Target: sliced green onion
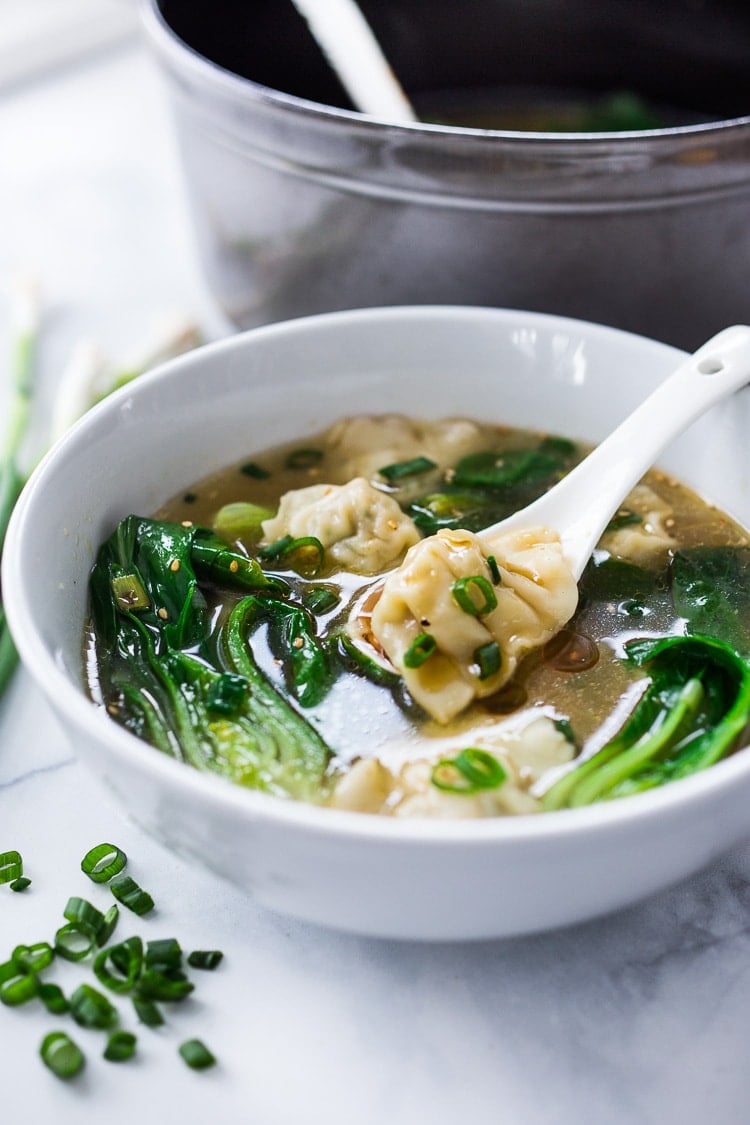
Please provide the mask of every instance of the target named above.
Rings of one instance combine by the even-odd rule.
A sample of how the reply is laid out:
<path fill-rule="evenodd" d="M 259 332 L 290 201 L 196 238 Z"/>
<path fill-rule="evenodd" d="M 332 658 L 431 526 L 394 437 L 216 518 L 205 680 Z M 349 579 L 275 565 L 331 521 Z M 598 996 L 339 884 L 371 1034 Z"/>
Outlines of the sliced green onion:
<path fill-rule="evenodd" d="M 415 638 L 405 651 L 403 659 L 405 666 L 410 669 L 415 669 L 421 667 L 437 650 L 437 643 L 435 639 L 432 635 L 423 632 Z"/>
<path fill-rule="evenodd" d="M 271 472 L 254 462 L 251 461 L 244 464 L 240 467 L 240 472 L 245 475 L 254 479 L 266 479 L 271 476 Z"/>
<path fill-rule="evenodd" d="M 18 1006 L 30 1000 L 38 993 L 38 983 L 36 974 L 28 971 L 13 959 L 0 964 L 0 1001 L 7 1006 Z"/>
<path fill-rule="evenodd" d="M 154 907 L 154 902 L 151 896 L 140 887 L 129 875 L 119 874 L 112 879 L 110 887 L 116 899 L 123 905 L 140 916 L 150 912 Z"/>
<path fill-rule="evenodd" d="M 336 635 L 337 647 L 337 653 L 342 663 L 347 670 L 363 676 L 373 682 L 386 687 L 395 688 L 402 682 L 401 678 L 393 669 L 386 666 L 363 651 L 347 633 L 341 632 Z"/>
<path fill-rule="evenodd" d="M 176 939 L 170 938 L 151 941 L 147 943 L 145 955 L 145 964 L 150 968 L 157 968 L 161 971 L 171 972 L 182 968 L 182 950 Z"/>
<path fill-rule="evenodd" d="M 218 950 L 204 951 L 200 951 L 196 950 L 191 952 L 187 958 L 187 962 L 191 967 L 204 970 L 214 970 L 219 964 L 223 957 L 223 952 Z"/>
<path fill-rule="evenodd" d="M 23 875 L 23 863 L 22 858 L 19 852 L 15 850 L 11 850 L 0 854 L 0 884 L 14 881 Z"/>
<path fill-rule="evenodd" d="M 62 1031 L 52 1031 L 45 1036 L 40 1047 L 40 1055 L 45 1065 L 59 1078 L 68 1079 L 73 1077 L 81 1071 L 85 1062 L 84 1056 L 79 1047 Z"/>
<path fill-rule="evenodd" d="M 339 604 L 340 597 L 332 588 L 322 585 L 318 585 L 306 590 L 302 597 L 303 603 L 308 610 L 315 614 L 322 614 L 327 612 Z"/>
<path fill-rule="evenodd" d="M 473 656 L 475 662 L 479 667 L 479 679 L 484 680 L 494 675 L 500 670 L 502 661 L 501 652 L 497 641 L 490 641 L 475 650 Z"/>
<path fill-rule="evenodd" d="M 164 1022 L 163 1015 L 156 1004 L 151 1000 L 137 995 L 133 997 L 133 1006 L 139 1020 L 145 1025 L 151 1027 L 161 1026 Z"/>
<path fill-rule="evenodd" d="M 118 1062 L 129 1060 L 135 1052 L 137 1040 L 134 1033 L 122 1030 L 118 1030 L 110 1034 L 103 1055 L 106 1060 Z"/>
<path fill-rule="evenodd" d="M 489 580 L 480 574 L 457 579 L 451 586 L 451 591 L 456 602 L 463 611 L 472 616 L 481 616 L 490 612 L 497 607 L 497 598 Z"/>
<path fill-rule="evenodd" d="M 63 913 L 65 918 L 72 923 L 81 925 L 88 929 L 97 937 L 102 930 L 105 921 L 103 913 L 87 900 L 76 896 L 69 898 Z"/>
<path fill-rule="evenodd" d="M 229 717 L 235 716 L 239 711 L 247 698 L 249 691 L 249 682 L 243 677 L 229 672 L 225 672 L 212 682 L 206 694 L 205 702 L 206 710 L 211 714 Z"/>
<path fill-rule="evenodd" d="M 275 515 L 274 509 L 256 504 L 238 501 L 227 504 L 220 508 L 212 520 L 213 529 L 221 538 L 233 542 L 241 538 L 252 539 L 259 539 L 262 533 L 262 523 Z"/>
<path fill-rule="evenodd" d="M 495 555 L 491 555 L 486 558 L 492 579 L 495 584 L 499 584 L 501 581 L 501 574 Z"/>
<path fill-rule="evenodd" d="M 264 561 L 285 560 L 291 566 L 290 556 L 299 555 L 298 562 L 304 564 L 306 556 L 314 555 L 314 559 L 311 565 L 303 565 L 297 568 L 314 577 L 323 566 L 325 561 L 325 549 L 319 538 L 312 536 L 294 537 L 286 535 L 270 544 L 259 552 L 258 557 Z"/>
<path fill-rule="evenodd" d="M 124 613 L 134 612 L 150 608 L 150 601 L 139 576 L 133 573 L 115 576 L 111 578 L 111 587 L 118 609 Z"/>
<path fill-rule="evenodd" d="M 32 882 L 30 878 L 24 876 L 20 876 L 9 883 L 10 890 L 17 892 L 24 891 Z"/>
<path fill-rule="evenodd" d="M 54 941 L 55 953 L 67 961 L 79 961 L 85 959 L 93 950 L 97 944 L 97 935 L 87 924 L 78 922 L 69 922 L 57 930 Z"/>
<path fill-rule="evenodd" d="M 138 994 L 141 998 L 154 1001 L 178 1002 L 186 998 L 194 989 L 194 984 L 185 978 L 183 973 L 166 973 L 153 969 L 144 969 L 139 978 L 137 988 Z"/>
<path fill-rule="evenodd" d="M 479 748 L 471 747 L 461 751 L 454 759 L 441 759 L 432 771 L 432 784 L 444 791 L 464 795 L 470 795 L 483 790 L 491 790 L 499 787 L 506 779 L 506 772 L 498 760 L 491 754 Z"/>
<path fill-rule="evenodd" d="M 437 467 L 436 463 L 425 456 L 419 456 L 412 459 L 387 465 L 377 470 L 378 474 L 390 482 L 396 481 L 426 472 Z"/>
<path fill-rule="evenodd" d="M 108 999 L 102 993 L 85 983 L 79 986 L 70 997 L 70 1008 L 72 1016 L 79 1025 L 88 1028 L 108 1029 L 116 1023 L 118 1018 L 117 1011 Z"/>
<path fill-rule="evenodd" d="M 52 962 L 55 955 L 54 950 L 48 942 L 40 942 L 31 946 L 19 945 L 13 951 L 11 959 L 15 961 L 24 971 L 37 973 L 47 968 Z"/>
<path fill-rule="evenodd" d="M 284 463 L 285 468 L 291 470 L 303 470 L 311 468 L 319 464 L 323 459 L 323 451 L 319 449 L 309 448 L 300 448 L 291 452 L 287 457 Z"/>
<path fill-rule="evenodd" d="M 104 883 L 124 869 L 127 862 L 127 857 L 123 850 L 115 845 L 107 843 L 102 843 L 89 850 L 81 861 L 81 869 L 91 880 L 97 883 Z"/>
<path fill-rule="evenodd" d="M 121 994 L 132 991 L 141 972 L 143 961 L 143 943 L 139 937 L 133 936 L 118 944 L 99 951 L 94 961 L 93 970 L 99 982 L 112 991 Z"/>
<path fill-rule="evenodd" d="M 188 1066 L 193 1069 L 205 1069 L 214 1065 L 216 1061 L 215 1057 L 201 1041 L 197 1039 L 193 1039 L 183 1042 L 178 1049 L 180 1054 Z"/>
<path fill-rule="evenodd" d="M 115 902 L 109 908 L 104 915 L 104 922 L 97 936 L 97 941 L 100 946 L 106 945 L 113 933 L 119 918 L 119 908 Z"/>
<path fill-rule="evenodd" d="M 61 988 L 56 984 L 52 982 L 39 982 L 38 987 L 38 996 L 48 1011 L 54 1014 L 63 1014 L 69 1011 L 70 1005 Z"/>

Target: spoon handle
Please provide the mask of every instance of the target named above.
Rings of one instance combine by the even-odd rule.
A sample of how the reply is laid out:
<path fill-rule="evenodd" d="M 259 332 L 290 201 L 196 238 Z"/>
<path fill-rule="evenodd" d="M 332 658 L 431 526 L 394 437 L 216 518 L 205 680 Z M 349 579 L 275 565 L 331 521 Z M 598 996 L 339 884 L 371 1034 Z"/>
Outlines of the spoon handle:
<path fill-rule="evenodd" d="M 711 407 L 750 381 L 750 326 L 737 325 L 723 330 L 709 340 L 690 356 L 603 441 L 592 453 L 546 494 L 513 516 L 481 532 L 483 538 L 491 538 L 501 532 L 524 526 L 548 526 L 559 533 L 565 557 L 577 578 L 581 575 L 602 533 L 624 499 L 671 441 Z"/>
<path fill-rule="evenodd" d="M 404 92 L 387 61 L 369 25 L 355 0 L 293 0 L 294 5 L 307 22 L 313 35 L 357 108 L 363 113 L 396 123 L 415 122 L 417 118 Z"/>

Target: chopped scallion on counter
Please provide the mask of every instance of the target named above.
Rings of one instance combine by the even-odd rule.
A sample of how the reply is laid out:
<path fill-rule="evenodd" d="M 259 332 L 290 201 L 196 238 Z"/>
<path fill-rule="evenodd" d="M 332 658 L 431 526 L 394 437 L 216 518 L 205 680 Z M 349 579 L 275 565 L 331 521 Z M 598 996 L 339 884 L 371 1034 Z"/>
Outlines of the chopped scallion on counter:
<path fill-rule="evenodd" d="M 151 896 L 138 885 L 133 878 L 125 874 L 119 874 L 112 879 L 110 886 L 112 892 L 121 904 L 140 916 L 147 914 L 154 908 L 154 902 Z"/>
<path fill-rule="evenodd" d="M 81 869 L 91 880 L 97 883 L 104 883 L 123 870 L 127 862 L 127 857 L 124 851 L 115 845 L 108 843 L 102 843 L 89 850 L 81 861 Z"/>
<path fill-rule="evenodd" d="M 216 1061 L 216 1059 L 206 1046 L 199 1039 L 193 1039 L 183 1042 L 179 1047 L 179 1052 L 187 1065 L 193 1069 L 205 1069 L 214 1065 Z"/>
<path fill-rule="evenodd" d="M 11 850 L 0 854 L 0 884 L 14 881 L 21 877 L 23 872 L 23 863 L 21 855 L 17 850 Z"/>
<path fill-rule="evenodd" d="M 88 1028 L 108 1029 L 116 1024 L 118 1019 L 117 1010 L 104 995 L 85 982 L 79 986 L 70 997 L 70 1008 L 72 1016 L 80 1026 Z"/>
<path fill-rule="evenodd" d="M 94 949 L 97 944 L 97 935 L 87 924 L 78 922 L 68 922 L 57 930 L 54 941 L 55 953 L 67 961 L 80 961 L 86 958 Z"/>
<path fill-rule="evenodd" d="M 218 966 L 223 957 L 223 953 L 219 950 L 203 951 L 191 951 L 187 958 L 187 962 L 191 967 L 206 970 L 213 970 Z"/>
<path fill-rule="evenodd" d="M 118 1062 L 129 1060 L 135 1052 L 137 1040 L 135 1035 L 131 1032 L 119 1030 L 110 1034 L 103 1055 L 106 1060 Z"/>
<path fill-rule="evenodd" d="M 46 1066 L 58 1077 L 65 1079 L 71 1078 L 80 1072 L 84 1065 L 85 1059 L 81 1049 L 62 1031 L 52 1031 L 45 1036 L 40 1047 L 40 1055 Z"/>

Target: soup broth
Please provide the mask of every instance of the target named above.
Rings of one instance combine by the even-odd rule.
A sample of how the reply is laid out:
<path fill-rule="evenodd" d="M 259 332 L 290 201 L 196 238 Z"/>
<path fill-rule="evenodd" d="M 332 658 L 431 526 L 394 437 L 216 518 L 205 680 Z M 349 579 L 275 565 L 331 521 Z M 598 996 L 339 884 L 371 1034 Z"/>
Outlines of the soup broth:
<path fill-rule="evenodd" d="M 706 763 L 711 732 L 724 731 L 721 753 L 737 744 L 739 710 L 729 735 L 722 724 L 743 692 L 750 627 L 747 585 L 750 539 L 729 517 L 659 470 L 648 474 L 615 515 L 580 583 L 577 610 L 543 646 L 524 653 L 512 678 L 445 721 L 418 704 L 372 631 L 371 616 L 382 591 L 383 575 L 395 571 L 423 538 L 463 530 L 473 535 L 544 493 L 585 455 L 589 447 L 568 438 L 457 419 L 425 422 L 394 416 L 344 419 L 325 432 L 257 455 L 198 482 L 171 499 L 151 520 L 133 523 L 103 550 L 92 585 L 92 621 L 86 638 L 90 694 L 119 721 L 166 752 L 254 787 L 335 807 L 398 816 L 478 816 L 529 813 L 576 803 L 581 765 L 629 754 L 634 740 L 674 717 L 675 739 L 611 783 L 583 780 L 583 793 L 595 801 L 647 788 Z M 304 729 L 313 776 L 278 739 L 263 748 L 264 711 L 243 715 L 243 702 L 257 685 L 276 722 L 276 698 Z M 144 547 L 127 565 L 124 554 L 142 533 L 151 544 L 168 528 L 164 573 L 184 576 L 192 561 L 199 579 L 181 607 L 169 603 L 164 579 L 144 576 Z M 175 647 L 193 664 L 177 673 L 179 701 L 159 703 L 159 689 L 133 683 L 125 663 L 175 662 Z M 162 728 L 176 707 L 196 714 L 206 704 L 208 715 L 192 719 L 203 749 L 185 748 L 179 736 Z M 493 556 L 486 575 L 452 583 L 453 597 L 481 590 L 490 602 L 503 582 Z M 475 652 L 467 678 L 490 679 L 505 658 L 493 640 Z M 407 655 L 429 670 L 436 646 L 427 617 Z M 203 631 L 163 636 L 199 604 Z M 101 609 L 103 590 L 118 579 L 125 583 L 115 616 Z M 126 639 L 113 637 L 123 616 L 132 630 Z M 252 587 L 253 574 L 278 586 Z M 470 625 L 483 615 L 468 601 Z"/>

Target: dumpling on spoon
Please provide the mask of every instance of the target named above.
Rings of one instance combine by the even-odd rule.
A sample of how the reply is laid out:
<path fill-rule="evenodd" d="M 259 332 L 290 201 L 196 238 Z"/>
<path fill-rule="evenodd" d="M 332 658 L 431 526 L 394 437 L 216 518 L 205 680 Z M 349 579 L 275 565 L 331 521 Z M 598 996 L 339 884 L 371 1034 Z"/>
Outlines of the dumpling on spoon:
<path fill-rule="evenodd" d="M 563 555 L 558 535 L 546 527 L 509 531 L 487 541 L 466 530 L 442 530 L 410 547 L 401 566 L 386 578 L 381 595 L 372 612 L 371 632 L 403 678 L 413 698 L 438 722 L 447 723 L 477 698 L 489 696 L 511 679 L 523 655 L 549 641 L 574 614 L 578 598 L 577 582 Z"/>

